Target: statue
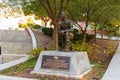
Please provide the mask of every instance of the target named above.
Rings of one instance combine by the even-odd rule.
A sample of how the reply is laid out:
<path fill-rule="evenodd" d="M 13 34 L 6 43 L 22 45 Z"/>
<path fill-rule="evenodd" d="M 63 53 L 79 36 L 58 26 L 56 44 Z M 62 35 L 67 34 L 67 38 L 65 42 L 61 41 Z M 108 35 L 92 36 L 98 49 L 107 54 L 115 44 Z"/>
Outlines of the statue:
<path fill-rule="evenodd" d="M 72 29 L 72 21 L 68 19 L 67 18 L 66 20 L 64 15 L 62 16 L 61 17 L 61 18 L 59 22 L 59 32 L 61 36 L 62 40 L 62 44 L 61 42 L 62 46 L 62 50 L 64 51 L 68 51 L 72 50 L 72 45 L 70 43 L 70 35 L 73 30 Z"/>

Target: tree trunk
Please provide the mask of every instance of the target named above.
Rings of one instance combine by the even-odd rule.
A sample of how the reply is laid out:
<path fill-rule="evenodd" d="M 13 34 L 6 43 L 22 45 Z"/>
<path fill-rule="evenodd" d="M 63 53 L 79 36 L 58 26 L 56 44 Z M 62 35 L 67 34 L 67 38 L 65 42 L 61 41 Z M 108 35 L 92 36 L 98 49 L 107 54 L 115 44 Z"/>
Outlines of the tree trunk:
<path fill-rule="evenodd" d="M 97 25 L 95 25 L 94 33 L 95 31 L 94 36 L 94 40 L 96 44 L 96 38 L 97 30 L 96 32 Z"/>
<path fill-rule="evenodd" d="M 101 23 L 101 39 L 103 39 L 104 32 L 103 31 L 104 27 L 104 23 Z"/>
<path fill-rule="evenodd" d="M 96 44 L 96 32 L 97 34 L 96 30 L 97 26 L 95 26 L 95 33 L 94 38 Z"/>
<path fill-rule="evenodd" d="M 54 27 L 53 36 L 53 46 L 54 50 L 58 50 L 58 25 L 56 21 L 54 24 L 53 22 Z"/>
<path fill-rule="evenodd" d="M 83 40 L 86 44 L 86 35 L 87 29 L 89 22 L 88 24 L 89 20 L 88 15 L 87 15 L 85 24 L 85 28 L 83 32 Z"/>
<path fill-rule="evenodd" d="M 86 42 L 86 30 L 84 30 L 83 33 L 83 41 Z"/>

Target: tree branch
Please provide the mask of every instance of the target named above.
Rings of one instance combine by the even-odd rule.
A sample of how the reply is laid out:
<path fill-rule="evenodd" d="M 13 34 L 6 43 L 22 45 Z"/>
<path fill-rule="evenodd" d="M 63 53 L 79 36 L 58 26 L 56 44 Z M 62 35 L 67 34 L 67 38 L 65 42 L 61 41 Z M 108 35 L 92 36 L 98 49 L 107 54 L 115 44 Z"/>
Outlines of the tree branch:
<path fill-rule="evenodd" d="M 41 0 L 39 0 L 40 3 L 48 14 L 49 17 L 51 17 L 51 16 L 50 12 L 47 8 L 43 3 Z"/>
<path fill-rule="evenodd" d="M 67 0 L 65 6 L 64 5 L 64 9 L 65 11 L 68 5 L 71 0 Z"/>
<path fill-rule="evenodd" d="M 54 0 L 54 14 L 56 14 L 57 11 L 56 6 L 56 0 Z M 56 16 L 57 15 L 55 15 L 55 16 Z"/>
<path fill-rule="evenodd" d="M 46 0 L 48 8 L 50 12 L 52 18 L 54 18 L 54 14 L 51 6 L 49 0 Z"/>
<path fill-rule="evenodd" d="M 60 5 L 61 3 L 59 12 L 58 14 L 57 17 L 58 20 L 58 18 L 61 14 L 63 7 L 63 2 L 65 1 L 61 0 L 61 1 Z"/>

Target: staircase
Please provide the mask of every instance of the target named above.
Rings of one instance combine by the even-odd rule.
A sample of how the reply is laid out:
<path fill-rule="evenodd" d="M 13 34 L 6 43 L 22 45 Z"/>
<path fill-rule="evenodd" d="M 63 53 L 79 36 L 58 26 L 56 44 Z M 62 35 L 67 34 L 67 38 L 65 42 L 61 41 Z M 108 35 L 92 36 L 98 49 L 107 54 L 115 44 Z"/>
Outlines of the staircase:
<path fill-rule="evenodd" d="M 26 31 L 24 30 L 0 30 L 0 42 L 1 52 L 3 55 L 6 54 L 25 54 L 32 50 L 32 46 L 30 37 Z"/>

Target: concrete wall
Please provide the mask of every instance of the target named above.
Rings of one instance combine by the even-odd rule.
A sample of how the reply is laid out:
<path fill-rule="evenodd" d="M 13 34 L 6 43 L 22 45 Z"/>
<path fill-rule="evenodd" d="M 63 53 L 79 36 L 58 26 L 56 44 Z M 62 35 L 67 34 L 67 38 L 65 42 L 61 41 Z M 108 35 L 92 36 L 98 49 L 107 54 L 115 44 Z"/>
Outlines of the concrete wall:
<path fill-rule="evenodd" d="M 31 42 L 30 37 L 26 31 L 24 30 L 25 31 L 15 30 L 0 30 L 0 43 L 2 54 L 23 54 L 27 53 L 32 50 L 32 46 Z"/>
<path fill-rule="evenodd" d="M 25 31 L 21 30 L 0 30 L 0 42 L 13 42 L 17 43 L 15 42 L 22 43 L 30 43 L 30 38 L 26 31 L 24 30 Z"/>
<path fill-rule="evenodd" d="M 0 42 L 0 43 L 2 54 L 24 54 L 29 52 L 32 48 L 31 46 L 33 46 L 29 43 L 17 43 L 13 42 L 15 43 L 11 42 Z"/>

